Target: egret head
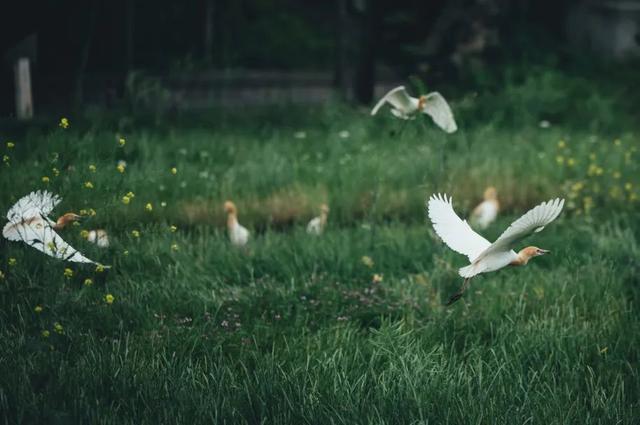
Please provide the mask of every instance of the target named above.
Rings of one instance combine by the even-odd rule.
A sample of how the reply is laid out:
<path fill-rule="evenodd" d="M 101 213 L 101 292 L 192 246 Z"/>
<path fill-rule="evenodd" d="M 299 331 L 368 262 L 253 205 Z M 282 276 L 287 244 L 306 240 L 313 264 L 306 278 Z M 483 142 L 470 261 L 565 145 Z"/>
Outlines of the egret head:
<path fill-rule="evenodd" d="M 237 210 L 235 204 L 231 201 L 226 201 L 224 204 L 224 211 L 228 214 L 237 214 Z"/>
<path fill-rule="evenodd" d="M 484 192 L 484 199 L 487 200 L 493 200 L 497 199 L 497 191 L 494 186 L 490 186 L 486 188 Z"/>
<path fill-rule="evenodd" d="M 74 213 L 69 212 L 59 217 L 57 221 L 56 222 L 56 228 L 61 229 L 63 228 L 70 223 L 76 221 L 80 221 L 83 217 Z"/>
<path fill-rule="evenodd" d="M 328 214 L 330 210 L 327 204 L 321 204 L 320 209 L 322 214 Z"/>
<path fill-rule="evenodd" d="M 544 255 L 550 253 L 550 251 L 533 246 L 529 246 L 520 251 L 520 254 L 528 259 L 538 256 Z"/>

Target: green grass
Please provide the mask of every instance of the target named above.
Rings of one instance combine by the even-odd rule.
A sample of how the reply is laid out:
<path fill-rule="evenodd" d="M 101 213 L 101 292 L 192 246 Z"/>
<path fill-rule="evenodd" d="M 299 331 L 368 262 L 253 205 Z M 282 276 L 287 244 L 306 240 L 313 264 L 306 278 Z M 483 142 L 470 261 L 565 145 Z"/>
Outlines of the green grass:
<path fill-rule="evenodd" d="M 0 419 L 5 423 L 407 423 L 440 424 L 479 423 L 635 423 L 640 415 L 638 245 L 638 130 L 619 93 L 588 97 L 593 114 L 608 111 L 584 126 L 585 110 L 573 118 L 572 111 L 583 104 L 567 95 L 585 86 L 605 92 L 599 85 L 551 73 L 509 86 L 505 95 L 462 96 L 453 104 L 462 130 L 449 137 L 419 120 L 404 125 L 386 116 L 375 117 L 337 105 L 292 113 L 255 111 L 243 115 L 211 114 L 206 120 L 168 120 L 156 126 L 132 119 L 70 117 L 71 127 L 64 131 L 52 123 L 10 136 L 17 146 L 2 151 L 10 157 L 0 170 L 0 210 L 32 190 L 46 187 L 65 198 L 55 213 L 94 209 L 97 214 L 63 232 L 66 239 L 89 256 L 114 268 L 100 273 L 92 266 L 61 263 L 18 243 L 0 241 Z M 567 197 L 567 208 L 558 220 L 530 241 L 554 252 L 520 269 L 509 269 L 477 278 L 461 302 L 447 309 L 442 304 L 462 282 L 455 272 L 466 260 L 444 247 L 425 222 L 424 201 L 433 191 L 452 194 L 457 211 L 468 213 L 488 183 L 497 186 L 505 213 L 485 233 L 493 239 L 517 216 L 541 201 L 558 196 Z M 248 254 L 231 248 L 226 239 L 222 202 L 232 198 L 240 208 L 240 221 L 253 231 Z M 320 238 L 308 237 L 303 228 L 323 201 L 331 205 L 328 231 Z M 107 228 L 113 245 L 104 251 L 82 240 L 81 229 Z M 533 107 L 546 101 L 556 117 L 549 129 L 538 128 L 538 121 L 547 117 Z M 128 161 L 124 175 L 115 170 L 118 159 Z M 121 200 L 130 190 L 136 195 L 127 206 Z M 118 146 L 116 132 L 127 138 L 125 147 Z M 363 255 L 374 260 L 370 268 L 362 262 Z M 306 139 L 295 139 L 296 131 L 306 131 Z M 340 130 L 349 130 L 350 138 L 339 138 Z M 67 266 L 75 273 L 69 279 L 63 275 Z M 116 297 L 112 305 L 105 302 L 107 293 Z M 382 282 L 373 282 L 373 274 L 383 274 Z M 566 97 L 550 95 L 563 88 Z"/>

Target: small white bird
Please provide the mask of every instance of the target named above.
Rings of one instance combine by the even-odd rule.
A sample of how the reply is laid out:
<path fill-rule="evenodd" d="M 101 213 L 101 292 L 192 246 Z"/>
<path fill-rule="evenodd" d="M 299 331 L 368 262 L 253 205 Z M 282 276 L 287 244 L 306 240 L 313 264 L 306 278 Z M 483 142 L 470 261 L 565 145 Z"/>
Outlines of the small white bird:
<path fill-rule="evenodd" d="M 437 92 L 433 92 L 426 95 L 422 95 L 418 98 L 411 97 L 407 92 L 404 86 L 400 86 L 393 89 L 383 96 L 371 111 L 371 116 L 375 115 L 384 104 L 388 103 L 392 106 L 391 113 L 395 116 L 402 119 L 413 119 L 420 112 L 428 114 L 439 127 L 448 133 L 452 133 L 457 130 L 457 126 L 450 108 L 445 99 Z"/>
<path fill-rule="evenodd" d="M 320 216 L 318 216 L 309 221 L 306 230 L 308 234 L 318 235 L 322 234 L 326 225 L 329 211 L 329 207 L 325 204 L 322 204 L 320 208 L 321 211 Z"/>
<path fill-rule="evenodd" d="M 228 232 L 231 243 L 235 246 L 242 247 L 246 245 L 248 241 L 249 237 L 249 231 L 244 227 L 238 223 L 237 214 L 237 209 L 234 203 L 230 201 L 226 201 L 224 204 L 224 209 L 227 214 L 227 224 Z"/>
<path fill-rule="evenodd" d="M 486 229 L 497 217 L 500 206 L 497 197 L 497 190 L 491 186 L 484 191 L 484 201 L 477 205 L 473 211 L 471 217 L 471 223 L 481 229 Z"/>
<path fill-rule="evenodd" d="M 447 199 L 447 195 L 432 195 L 428 202 L 428 215 L 435 231 L 448 247 L 457 252 L 467 256 L 471 264 L 458 270 L 460 274 L 465 280 L 460 290 L 449 299 L 447 306 L 459 299 L 467 288 L 471 279 L 476 275 L 501 269 L 509 265 L 521 266 L 526 265 L 531 258 L 545 254 L 550 252 L 534 246 L 527 247 L 516 253 L 513 249 L 518 243 L 531 234 L 539 232 L 559 215 L 564 205 L 564 199 L 555 199 L 536 206 L 510 225 L 495 242 L 491 243 L 472 229 L 467 222 L 460 219 L 453 209 L 451 198 Z"/>
<path fill-rule="evenodd" d="M 93 230 L 90 230 L 87 235 L 87 241 L 94 243 L 99 247 L 104 248 L 109 248 L 109 238 L 106 230 L 102 229 L 97 229 Z"/>
<path fill-rule="evenodd" d="M 55 222 L 46 216 L 60 203 L 61 198 L 47 191 L 36 191 L 20 199 L 7 213 L 8 222 L 3 229 L 3 236 L 11 241 L 22 241 L 36 249 L 52 257 L 66 261 L 99 264 L 85 257 L 62 239 L 55 231 L 64 228 L 68 223 L 79 220 L 81 216 L 71 213 L 66 213 Z"/>

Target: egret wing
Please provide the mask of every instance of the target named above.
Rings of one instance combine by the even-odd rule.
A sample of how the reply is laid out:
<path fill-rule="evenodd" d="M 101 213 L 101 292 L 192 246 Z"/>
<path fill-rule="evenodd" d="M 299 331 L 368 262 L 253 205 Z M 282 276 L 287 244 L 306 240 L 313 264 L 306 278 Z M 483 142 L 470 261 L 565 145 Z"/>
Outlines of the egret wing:
<path fill-rule="evenodd" d="M 435 231 L 448 247 L 455 251 L 468 257 L 471 263 L 484 251 L 491 245 L 490 242 L 473 230 L 466 221 L 461 219 L 455 212 L 452 205 L 452 198 L 447 198 L 447 195 L 433 194 L 428 202 L 428 215 L 433 225 Z"/>
<path fill-rule="evenodd" d="M 538 205 L 529 211 L 510 225 L 493 244 L 482 253 L 481 258 L 491 253 L 504 252 L 511 250 L 521 241 L 532 234 L 542 231 L 544 227 L 556 219 L 561 212 L 564 204 L 564 199 L 557 198 Z"/>
<path fill-rule="evenodd" d="M 29 220 L 18 223 L 7 223 L 3 230 L 3 236 L 8 239 L 14 241 L 22 241 L 34 248 L 52 257 L 66 261 L 98 264 L 84 256 L 61 238 L 49 224 L 41 218 L 36 220 Z"/>
<path fill-rule="evenodd" d="M 386 102 L 390 103 L 393 107 L 402 111 L 410 110 L 414 107 L 412 104 L 412 98 L 408 94 L 404 86 L 400 86 L 393 89 L 383 96 L 380 100 L 374 107 L 371 112 L 371 115 L 375 115 L 378 111 Z"/>
<path fill-rule="evenodd" d="M 11 223 L 16 223 L 36 217 L 47 216 L 60 202 L 62 198 L 47 191 L 37 191 L 29 194 L 22 198 L 11 207 L 7 214 L 7 218 Z"/>
<path fill-rule="evenodd" d="M 447 133 L 452 133 L 457 131 L 457 126 L 452 112 L 449 105 L 441 94 L 437 92 L 433 92 L 426 96 L 423 112 L 429 115 L 437 125 Z"/>

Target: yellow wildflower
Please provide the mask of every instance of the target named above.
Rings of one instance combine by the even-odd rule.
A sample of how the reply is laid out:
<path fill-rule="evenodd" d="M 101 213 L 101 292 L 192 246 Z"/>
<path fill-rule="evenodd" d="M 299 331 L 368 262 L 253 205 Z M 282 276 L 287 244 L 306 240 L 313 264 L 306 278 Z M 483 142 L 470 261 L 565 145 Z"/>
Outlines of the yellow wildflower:
<path fill-rule="evenodd" d="M 373 259 L 371 257 L 367 256 L 363 256 L 361 259 L 361 262 L 366 266 L 370 268 L 373 267 L 374 263 Z"/>
<path fill-rule="evenodd" d="M 55 322 L 54 325 L 54 331 L 59 334 L 63 334 L 64 333 L 64 329 L 62 325 L 58 322 Z"/>
<path fill-rule="evenodd" d="M 50 182 L 50 178 L 47 176 L 43 176 L 41 179 L 42 183 L 47 184 Z"/>
<path fill-rule="evenodd" d="M 34 312 L 39 314 L 40 313 L 43 311 L 43 307 L 39 305 L 36 305 L 34 309 Z"/>
<path fill-rule="evenodd" d="M 13 267 L 14 266 L 17 264 L 17 260 L 14 258 L 12 257 L 8 259 L 8 265 Z"/>
<path fill-rule="evenodd" d="M 559 165 L 563 165 L 565 160 L 564 161 L 564 157 L 562 155 L 558 155 L 557 157 L 556 155 L 556 161 Z"/>
<path fill-rule="evenodd" d="M 170 171 L 172 173 L 170 174 L 176 175 L 177 173 L 177 169 L 176 167 L 172 167 Z"/>
<path fill-rule="evenodd" d="M 10 157 L 7 155 L 3 155 L 3 162 L 7 164 L 9 163 Z"/>
<path fill-rule="evenodd" d="M 377 274 L 377 273 L 372 276 L 372 282 L 375 283 L 379 283 L 383 281 L 383 275 L 381 274 Z"/>
<path fill-rule="evenodd" d="M 567 163 L 567 164 L 569 167 L 573 167 L 574 166 L 576 161 L 575 160 L 574 158 L 568 158 Z"/>
<path fill-rule="evenodd" d="M 88 165 L 90 166 L 88 167 L 90 172 L 95 173 L 97 169 L 95 165 L 94 164 L 90 164 L 92 165 Z"/>
<path fill-rule="evenodd" d="M 115 298 L 112 294 L 106 294 L 104 298 L 105 302 L 108 304 L 112 304 L 114 302 Z"/>
<path fill-rule="evenodd" d="M 118 172 L 123 173 L 125 172 L 125 168 L 126 168 L 124 164 L 118 164 L 116 168 Z"/>
<path fill-rule="evenodd" d="M 630 191 L 631 191 L 633 187 L 632 183 L 628 182 L 627 182 L 624 187 L 625 187 L 625 190 Z"/>
<path fill-rule="evenodd" d="M 140 236 L 140 232 L 137 230 L 133 230 L 131 233 L 134 238 L 139 238 Z"/>
<path fill-rule="evenodd" d="M 592 209 L 594 205 L 592 197 L 588 196 L 587 196 L 583 198 L 583 204 L 585 212 L 587 213 Z"/>
<path fill-rule="evenodd" d="M 52 173 L 55 177 L 59 176 L 60 173 L 58 169 L 54 167 L 52 169 Z"/>
<path fill-rule="evenodd" d="M 94 187 L 92 183 L 93 182 L 88 181 L 84 183 L 84 187 L 88 189 L 93 189 Z"/>
<path fill-rule="evenodd" d="M 101 264 L 98 264 L 95 269 L 96 272 L 101 273 L 105 271 L 105 267 Z"/>
<path fill-rule="evenodd" d="M 566 142 L 564 140 L 560 140 L 558 143 L 558 148 L 560 149 L 564 149 L 566 146 Z"/>
<path fill-rule="evenodd" d="M 81 229 L 80 235 L 83 239 L 87 239 L 89 235 L 89 231 L 83 229 L 82 231 Z"/>
<path fill-rule="evenodd" d="M 65 268 L 64 273 L 63 273 L 65 277 L 70 278 L 73 276 L 73 270 L 69 268 Z"/>
<path fill-rule="evenodd" d="M 93 280 L 89 278 L 86 278 L 84 281 L 84 286 L 85 286 L 89 287 L 93 285 Z"/>
<path fill-rule="evenodd" d="M 6 145 L 8 149 L 13 149 L 15 147 L 15 143 L 11 142 L 7 142 Z"/>
<path fill-rule="evenodd" d="M 178 245 L 174 243 L 174 244 L 171 245 L 171 250 L 174 251 L 178 251 L 179 249 Z"/>
<path fill-rule="evenodd" d="M 124 147 L 126 143 L 126 142 L 125 138 L 119 138 L 119 141 L 118 142 L 120 147 Z"/>
<path fill-rule="evenodd" d="M 41 333 L 42 337 L 47 338 L 50 336 L 50 332 L 47 330 L 43 330 Z"/>
<path fill-rule="evenodd" d="M 177 231 L 177 226 L 173 225 L 170 226 L 170 230 L 173 234 L 174 233 Z"/>
<path fill-rule="evenodd" d="M 124 256 L 128 256 L 129 255 L 129 251 L 128 250 L 124 250 L 123 253 Z"/>
<path fill-rule="evenodd" d="M 578 181 L 571 186 L 571 190 L 575 192 L 578 192 L 583 189 L 584 185 L 583 182 L 579 181 Z"/>
<path fill-rule="evenodd" d="M 153 207 L 151 203 L 147 203 L 145 206 L 145 210 L 149 212 L 153 211 Z"/>
<path fill-rule="evenodd" d="M 130 191 L 125 195 L 132 199 L 135 197 L 134 193 Z"/>
<path fill-rule="evenodd" d="M 130 202 L 131 198 L 125 195 L 125 196 L 122 197 L 122 200 L 123 204 L 128 205 Z"/>
<path fill-rule="evenodd" d="M 64 117 L 60 119 L 59 126 L 64 129 L 66 129 L 68 128 L 70 124 L 68 119 Z"/>

